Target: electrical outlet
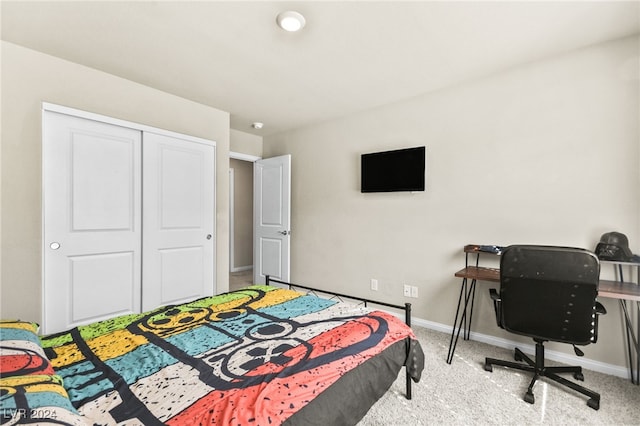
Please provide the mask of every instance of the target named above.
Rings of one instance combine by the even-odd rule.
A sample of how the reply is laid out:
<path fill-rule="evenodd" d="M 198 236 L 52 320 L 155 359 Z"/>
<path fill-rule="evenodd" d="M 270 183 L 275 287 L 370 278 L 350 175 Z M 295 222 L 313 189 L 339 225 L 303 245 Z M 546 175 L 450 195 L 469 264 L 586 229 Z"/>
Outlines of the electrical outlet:
<path fill-rule="evenodd" d="M 373 278 L 370 281 L 370 286 L 371 290 L 376 291 L 378 291 L 378 280 Z"/>
<path fill-rule="evenodd" d="M 404 285 L 403 291 L 403 295 L 406 297 L 412 297 L 411 294 L 411 286 L 409 285 Z"/>
<path fill-rule="evenodd" d="M 418 287 L 414 286 L 412 286 L 411 289 L 411 297 L 416 298 L 418 298 Z"/>

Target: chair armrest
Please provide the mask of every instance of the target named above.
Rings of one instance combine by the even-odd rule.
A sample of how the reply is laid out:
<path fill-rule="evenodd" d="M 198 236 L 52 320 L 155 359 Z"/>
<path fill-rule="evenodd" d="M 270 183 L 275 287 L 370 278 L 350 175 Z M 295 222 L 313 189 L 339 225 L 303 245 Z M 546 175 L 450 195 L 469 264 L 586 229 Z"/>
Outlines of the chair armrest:
<path fill-rule="evenodd" d="M 592 343 L 596 343 L 598 339 L 598 318 L 600 314 L 605 314 L 607 313 L 605 308 L 600 302 L 596 301 L 595 306 L 595 312 L 593 324 L 593 334 Z"/>
<path fill-rule="evenodd" d="M 496 317 L 496 321 L 497 325 L 501 328 L 504 328 L 501 322 L 501 299 L 499 294 L 496 289 L 491 288 L 493 289 L 489 289 L 491 299 L 493 300 L 495 313 Z"/>

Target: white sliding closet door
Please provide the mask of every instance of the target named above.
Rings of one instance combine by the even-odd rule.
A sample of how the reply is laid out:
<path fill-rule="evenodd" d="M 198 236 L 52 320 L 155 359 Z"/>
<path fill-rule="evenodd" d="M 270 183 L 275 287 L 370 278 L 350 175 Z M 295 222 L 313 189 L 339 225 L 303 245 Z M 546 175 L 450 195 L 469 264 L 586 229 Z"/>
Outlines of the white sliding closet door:
<path fill-rule="evenodd" d="M 215 288 L 215 240 L 214 236 L 215 210 L 215 147 L 205 142 L 145 132 L 143 139 L 143 311 L 163 305 L 176 303 L 214 294 Z"/>
<path fill-rule="evenodd" d="M 211 295 L 215 293 L 215 142 L 50 104 L 43 105 L 43 332 L 49 334 L 91 322 Z"/>
<path fill-rule="evenodd" d="M 45 283 L 43 293 L 43 333 L 51 333 L 85 323 L 128 313 L 139 312 L 141 292 L 141 159 L 141 132 L 132 129 L 52 112 L 45 110 L 43 120 L 43 218 L 44 222 L 43 277 Z"/>

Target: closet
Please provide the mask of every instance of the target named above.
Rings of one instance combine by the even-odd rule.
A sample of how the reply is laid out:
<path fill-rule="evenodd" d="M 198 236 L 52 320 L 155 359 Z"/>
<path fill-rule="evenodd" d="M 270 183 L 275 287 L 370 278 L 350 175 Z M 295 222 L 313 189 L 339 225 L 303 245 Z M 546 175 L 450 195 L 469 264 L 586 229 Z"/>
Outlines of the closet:
<path fill-rule="evenodd" d="M 137 313 L 158 307 L 215 294 L 215 142 L 50 104 L 43 104 L 43 316 L 42 333 L 52 333 L 79 325 L 130 313 Z"/>

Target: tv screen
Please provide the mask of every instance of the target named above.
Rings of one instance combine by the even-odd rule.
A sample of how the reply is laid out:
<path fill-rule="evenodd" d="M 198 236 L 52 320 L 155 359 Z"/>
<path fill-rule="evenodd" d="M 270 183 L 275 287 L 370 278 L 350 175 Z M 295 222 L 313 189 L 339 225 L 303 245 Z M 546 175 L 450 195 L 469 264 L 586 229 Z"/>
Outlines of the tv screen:
<path fill-rule="evenodd" d="M 426 148 L 424 146 L 390 151 L 362 154 L 361 159 L 361 192 L 365 193 L 372 192 L 421 191 L 425 191 L 425 164 Z"/>

